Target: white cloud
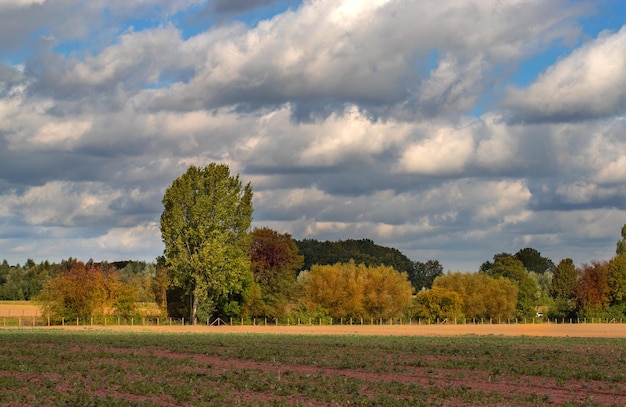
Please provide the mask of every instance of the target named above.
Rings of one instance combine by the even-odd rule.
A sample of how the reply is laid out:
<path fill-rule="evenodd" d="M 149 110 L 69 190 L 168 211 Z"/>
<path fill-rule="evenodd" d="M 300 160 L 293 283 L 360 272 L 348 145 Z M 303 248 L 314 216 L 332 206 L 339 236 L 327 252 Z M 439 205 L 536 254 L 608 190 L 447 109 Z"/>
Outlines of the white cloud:
<path fill-rule="evenodd" d="M 322 122 L 309 124 L 305 123 L 301 124 L 294 130 L 303 135 L 309 135 L 310 143 L 300 155 L 301 163 L 305 165 L 334 165 L 349 157 L 360 156 L 366 157 L 366 161 L 374 160 L 375 156 L 400 143 L 408 136 L 412 126 L 407 123 L 388 121 L 373 122 L 362 114 L 354 106 L 341 116 L 335 114 Z"/>
<path fill-rule="evenodd" d="M 28 141 L 37 148 L 46 149 L 54 149 L 66 147 L 67 148 L 71 147 L 72 142 L 79 140 L 83 136 L 91 129 L 92 123 L 88 121 L 69 121 L 71 122 L 51 123 L 47 124 L 41 127 L 34 136 Z"/>
<path fill-rule="evenodd" d="M 112 194 L 105 185 L 89 184 L 77 185 L 60 181 L 54 181 L 44 185 L 29 188 L 24 194 L 9 198 L 14 202 L 11 212 L 18 215 L 28 223 L 34 225 L 41 224 L 63 226 L 76 226 L 87 219 L 91 222 L 95 222 L 111 214 L 107 207 L 110 201 L 116 198 L 116 194 Z"/>
<path fill-rule="evenodd" d="M 132 256 L 136 253 L 140 252 L 151 251 L 161 244 L 161 236 L 159 226 L 155 221 L 148 223 L 144 223 L 130 227 L 115 227 L 108 230 L 105 235 L 97 237 L 92 239 L 95 246 L 105 253 L 115 253 L 119 256 L 121 254 L 128 256 Z"/>
<path fill-rule="evenodd" d="M 436 127 L 431 129 L 432 135 L 416 143 L 407 145 L 405 151 L 400 159 L 397 171 L 423 174 L 436 175 L 442 175 L 457 174 L 461 173 L 472 158 L 474 151 L 474 141 L 471 127 L 457 128 L 441 127 Z"/>
<path fill-rule="evenodd" d="M 393 1 L 365 2 L 321 0 L 303 3 L 299 9 L 262 22 L 252 30 L 237 24 L 221 27 L 199 35 L 193 41 L 206 44 L 205 61 L 191 81 L 157 93 L 154 107 L 180 109 L 212 108 L 234 104 L 252 105 L 272 103 L 284 103 L 293 100 L 315 103 L 318 98 L 339 102 L 389 106 L 402 103 L 426 81 L 423 102 L 432 105 L 438 100 L 450 103 L 444 110 L 467 109 L 476 98 L 483 85 L 481 68 L 486 69 L 505 58 L 519 58 L 545 43 L 575 36 L 578 31 L 569 21 L 583 11 L 580 6 L 564 8 L 564 1 L 544 2 L 504 3 L 494 0 L 480 2 L 451 0 L 434 3 Z M 422 78 L 414 66 L 426 63 L 432 49 L 437 49 L 443 57 L 438 69 Z M 453 77 L 453 72 L 462 75 L 461 79 Z"/>
<path fill-rule="evenodd" d="M 605 33 L 577 50 L 548 69 L 531 85 L 525 89 L 509 89 L 506 105 L 513 109 L 513 115 L 523 120 L 534 121 L 565 121 L 604 117 L 623 114 L 626 104 L 626 25 L 619 32 L 611 34 Z"/>
<path fill-rule="evenodd" d="M 523 165 L 524 157 L 518 153 L 520 150 L 519 145 L 524 136 L 520 131 L 520 129 L 506 124 L 499 115 L 487 114 L 481 117 L 482 128 L 478 129 L 478 133 L 483 133 L 478 143 L 476 150 L 476 164 L 493 172 L 503 172 Z"/>

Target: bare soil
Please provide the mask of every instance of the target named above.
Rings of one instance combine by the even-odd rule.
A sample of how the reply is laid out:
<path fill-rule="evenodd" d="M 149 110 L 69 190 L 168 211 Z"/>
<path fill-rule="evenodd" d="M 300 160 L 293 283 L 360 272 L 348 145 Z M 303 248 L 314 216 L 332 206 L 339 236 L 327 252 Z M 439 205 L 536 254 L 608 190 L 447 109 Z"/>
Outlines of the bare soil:
<path fill-rule="evenodd" d="M 605 323 L 589 324 L 573 324 L 537 323 L 535 324 L 495 324 L 421 325 L 321 325 L 296 325 L 292 326 L 234 325 L 209 326 L 203 325 L 187 326 L 171 326 L 167 325 L 155 326 L 81 326 L 74 326 L 56 327 L 63 329 L 100 329 L 135 331 L 168 332 L 242 333 L 277 334 L 312 335 L 385 335 L 408 336 L 453 336 L 476 335 L 515 336 L 610 338 L 626 338 L 626 324 L 609 324 Z"/>

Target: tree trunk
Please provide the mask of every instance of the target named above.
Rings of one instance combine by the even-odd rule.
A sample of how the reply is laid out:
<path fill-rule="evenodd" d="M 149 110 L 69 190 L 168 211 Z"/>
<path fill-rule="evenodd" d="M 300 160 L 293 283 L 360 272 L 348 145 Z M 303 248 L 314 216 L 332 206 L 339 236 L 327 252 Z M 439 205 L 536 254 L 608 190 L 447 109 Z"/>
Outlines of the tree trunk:
<path fill-rule="evenodd" d="M 190 318 L 189 322 L 191 325 L 195 325 L 198 305 L 198 298 L 194 290 L 191 294 Z"/>

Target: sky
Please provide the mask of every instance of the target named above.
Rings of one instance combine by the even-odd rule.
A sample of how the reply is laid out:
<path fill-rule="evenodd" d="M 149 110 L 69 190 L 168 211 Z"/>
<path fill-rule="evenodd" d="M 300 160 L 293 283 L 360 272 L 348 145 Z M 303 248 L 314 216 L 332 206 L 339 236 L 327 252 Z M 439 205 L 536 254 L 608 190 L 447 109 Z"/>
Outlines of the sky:
<path fill-rule="evenodd" d="M 414 261 L 439 260 L 445 270 L 475 271 L 495 254 L 532 247 L 556 262 L 571 257 L 577 265 L 612 257 L 626 217 L 626 1 L 617 0 L 0 0 L 0 259 L 22 264 L 28 259 L 58 261 L 71 257 L 86 260 L 153 260 L 164 252 L 159 226 L 164 190 L 191 165 L 228 164 L 232 173 L 253 186 L 254 227 L 268 227 L 299 239 L 337 240 L 367 239 L 399 250 Z"/>

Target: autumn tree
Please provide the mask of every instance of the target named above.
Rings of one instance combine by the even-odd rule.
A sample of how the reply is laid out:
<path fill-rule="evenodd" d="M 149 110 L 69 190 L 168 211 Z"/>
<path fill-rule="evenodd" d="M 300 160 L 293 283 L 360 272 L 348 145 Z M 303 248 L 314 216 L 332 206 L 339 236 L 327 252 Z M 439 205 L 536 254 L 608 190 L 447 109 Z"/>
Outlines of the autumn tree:
<path fill-rule="evenodd" d="M 164 210 L 161 217 L 161 232 L 165 247 L 164 253 L 167 266 L 171 274 L 173 288 L 184 295 L 187 300 L 190 321 L 195 322 L 197 318 L 208 318 L 215 313 L 220 305 L 232 307 L 233 303 L 228 298 L 244 291 L 244 283 L 250 274 L 249 241 L 249 230 L 252 219 L 252 190 L 250 184 L 243 186 L 238 176 L 231 176 L 228 166 L 213 163 L 205 167 L 191 167 L 168 187 L 163 198 Z"/>
<path fill-rule="evenodd" d="M 298 253 L 298 248 L 295 242 L 289 234 L 281 234 L 269 228 L 254 228 L 251 235 L 250 258 L 255 287 L 250 287 L 246 304 L 252 316 L 280 318 L 286 315 L 296 293 L 296 272 L 302 264 L 303 256 Z"/>
<path fill-rule="evenodd" d="M 535 282 L 528 274 L 524 268 L 523 263 L 513 256 L 504 256 L 495 258 L 492 266 L 484 272 L 491 277 L 504 277 L 515 283 L 518 289 L 518 295 L 516 309 L 516 316 L 519 318 L 532 318 L 535 314 L 535 307 L 537 303 L 537 298 L 536 294 L 539 288 Z"/>
<path fill-rule="evenodd" d="M 609 271 L 608 262 L 599 262 L 595 261 L 590 264 L 583 264 L 579 271 L 579 283 L 577 287 L 576 302 L 580 317 L 592 317 L 602 315 L 610 303 Z"/>
<path fill-rule="evenodd" d="M 509 280 L 503 277 L 491 277 L 484 273 L 471 273 L 450 272 L 436 278 L 433 284 L 433 289 L 440 288 L 458 293 L 462 301 L 462 312 L 464 317 L 468 319 L 506 319 L 515 317 L 518 290 L 516 285 Z"/>
<path fill-rule="evenodd" d="M 41 303 L 43 314 L 49 316 L 53 319 L 73 319 L 77 318 L 84 319 L 97 316 L 101 316 L 110 311 L 124 317 L 136 314 L 136 291 L 130 286 L 119 281 L 115 273 L 115 269 L 91 262 L 85 263 L 73 260 L 67 264 L 67 269 L 48 281 L 37 299 Z"/>
<path fill-rule="evenodd" d="M 409 309 L 411 304 L 413 288 L 407 278 L 406 273 L 400 273 L 389 266 L 367 266 L 363 264 L 357 265 L 352 261 L 348 263 L 338 263 L 334 265 L 312 266 L 310 270 L 301 273 L 298 280 L 303 292 L 303 299 L 309 310 L 325 313 L 333 318 L 384 318 L 384 319 L 403 316 Z"/>
<path fill-rule="evenodd" d="M 438 319 L 442 320 L 449 319 L 454 319 L 462 317 L 463 313 L 462 311 L 463 301 L 459 293 L 451 290 L 440 287 L 434 287 L 419 292 L 416 297 L 415 302 L 415 307 L 414 316 L 420 318 L 429 319 L 434 321 Z"/>

